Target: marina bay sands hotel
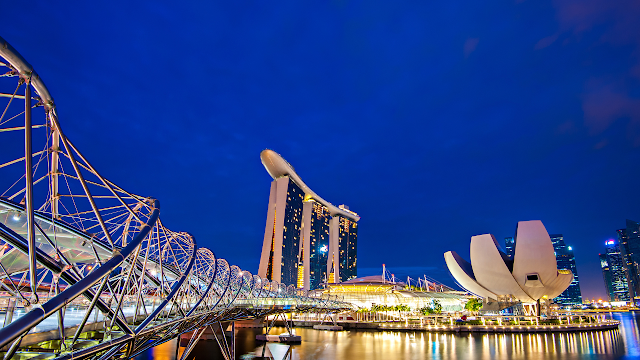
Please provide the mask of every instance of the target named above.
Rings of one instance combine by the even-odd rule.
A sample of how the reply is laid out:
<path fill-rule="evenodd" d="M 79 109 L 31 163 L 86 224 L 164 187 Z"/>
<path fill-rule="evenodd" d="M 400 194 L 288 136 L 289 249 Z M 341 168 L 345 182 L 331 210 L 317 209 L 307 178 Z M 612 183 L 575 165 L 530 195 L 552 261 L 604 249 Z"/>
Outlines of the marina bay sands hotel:
<path fill-rule="evenodd" d="M 357 223 L 360 217 L 346 206 L 342 205 L 336 207 L 313 192 L 301 179 L 290 164 L 274 151 L 265 149 L 261 154 L 261 160 L 272 179 L 264 238 L 258 275 L 288 285 L 292 285 L 309 290 L 317 289 L 323 283 L 339 283 L 357 277 Z"/>

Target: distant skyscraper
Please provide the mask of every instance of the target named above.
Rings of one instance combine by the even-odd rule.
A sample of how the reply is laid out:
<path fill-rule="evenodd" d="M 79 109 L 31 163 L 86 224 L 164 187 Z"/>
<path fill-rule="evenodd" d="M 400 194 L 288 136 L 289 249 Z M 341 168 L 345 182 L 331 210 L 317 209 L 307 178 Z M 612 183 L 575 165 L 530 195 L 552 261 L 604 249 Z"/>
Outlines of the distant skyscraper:
<path fill-rule="evenodd" d="M 609 269 L 611 296 L 611 301 L 629 301 L 629 295 L 627 275 L 626 266 L 625 266 L 619 243 L 617 240 L 611 239 L 606 242 L 606 258 Z"/>
<path fill-rule="evenodd" d="M 565 244 L 562 234 L 552 234 L 550 236 L 554 249 L 556 255 L 557 267 L 558 270 L 570 270 L 574 276 L 572 281 L 568 288 L 560 295 L 554 299 L 555 302 L 561 304 L 573 305 L 582 304 L 582 297 L 579 283 L 579 279 L 574 255 L 572 247 Z"/>
<path fill-rule="evenodd" d="M 261 154 L 261 160 L 267 171 L 273 178 L 271 189 L 262 251 L 258 275 L 280 283 L 306 289 L 315 289 L 325 282 L 335 283 L 355 278 L 357 274 L 357 221 L 361 218 L 343 205 L 337 207 L 326 201 L 313 192 L 300 178 L 291 165 L 278 154 L 270 150 L 264 150 Z"/>
<path fill-rule="evenodd" d="M 640 272 L 639 266 L 640 262 L 640 223 L 626 219 L 626 228 L 624 229 L 617 230 L 619 244 L 627 274 L 629 294 L 631 299 L 636 298 L 640 296 L 640 280 L 639 276 Z"/>
<path fill-rule="evenodd" d="M 514 237 L 506 237 L 505 240 L 505 247 L 506 253 L 509 257 L 509 258 L 513 260 L 515 248 L 515 242 Z"/>
<path fill-rule="evenodd" d="M 605 285 L 606 291 L 607 291 L 608 301 L 612 301 L 614 298 L 614 293 L 612 284 L 610 271 L 606 252 L 605 254 L 599 254 L 599 257 Z"/>

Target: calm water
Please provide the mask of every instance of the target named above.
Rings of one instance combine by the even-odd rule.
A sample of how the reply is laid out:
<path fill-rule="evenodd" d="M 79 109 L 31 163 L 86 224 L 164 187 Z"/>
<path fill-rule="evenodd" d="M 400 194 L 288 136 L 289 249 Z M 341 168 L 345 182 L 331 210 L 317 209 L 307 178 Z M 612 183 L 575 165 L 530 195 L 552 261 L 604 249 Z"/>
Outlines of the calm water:
<path fill-rule="evenodd" d="M 279 360 L 283 358 L 290 359 L 386 360 L 393 359 L 523 359 L 640 359 L 640 313 L 614 313 L 610 316 L 622 322 L 619 330 L 584 333 L 549 334 L 477 334 L 457 335 L 420 332 L 366 331 L 352 331 L 334 332 L 320 331 L 304 328 L 297 328 L 295 332 L 303 338 L 302 344 L 291 346 L 271 343 L 266 345 L 255 341 L 255 336 L 260 331 L 251 329 L 240 329 L 237 338 L 238 359 L 249 359 L 263 354 L 270 355 Z M 188 359 L 223 359 L 215 341 L 201 341 Z M 173 341 L 153 349 L 137 359 L 170 360 L 175 359 L 177 341 Z M 276 329 L 276 333 L 284 332 L 284 329 Z"/>

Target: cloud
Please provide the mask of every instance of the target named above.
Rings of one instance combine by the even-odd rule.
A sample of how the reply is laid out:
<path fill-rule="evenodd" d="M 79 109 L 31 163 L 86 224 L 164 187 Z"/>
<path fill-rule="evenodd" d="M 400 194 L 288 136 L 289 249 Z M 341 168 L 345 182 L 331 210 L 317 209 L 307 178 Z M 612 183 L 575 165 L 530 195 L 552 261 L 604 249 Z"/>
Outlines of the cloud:
<path fill-rule="evenodd" d="M 479 38 L 468 38 L 465 42 L 463 48 L 463 50 L 465 58 L 469 57 L 470 54 L 475 51 L 476 48 L 479 42 Z"/>
<path fill-rule="evenodd" d="M 630 73 L 640 77 L 640 72 L 637 68 L 640 64 L 640 23 L 638 19 L 640 15 L 640 2 L 633 0 L 620 0 L 616 1 L 598 0 L 555 0 L 554 4 L 557 10 L 557 17 L 562 31 L 569 31 L 577 35 L 593 30 L 596 26 L 604 25 L 600 39 L 601 43 L 606 43 L 616 46 L 633 45 L 632 55 L 638 62 L 635 68 L 630 69 Z"/>
<path fill-rule="evenodd" d="M 559 125 L 556 129 L 556 134 L 560 135 L 565 134 L 571 133 L 575 131 L 575 125 L 573 121 L 569 120 Z"/>
<path fill-rule="evenodd" d="M 640 13 L 640 2 L 633 0 L 620 0 L 616 1 L 598 0 L 556 0 L 554 3 L 557 10 L 558 19 L 561 25 L 565 29 L 569 29 L 576 33 L 581 33 L 589 30 L 597 25 L 609 22 L 614 22 L 614 26 L 610 27 L 602 40 L 620 43 L 638 42 L 640 39 L 640 34 L 628 31 L 637 27 L 638 14 Z"/>
<path fill-rule="evenodd" d="M 608 139 L 605 139 L 597 143 L 594 147 L 594 149 L 598 150 L 604 148 L 608 143 Z"/>
<path fill-rule="evenodd" d="M 635 129 L 640 122 L 640 99 L 631 98 L 623 91 L 613 84 L 597 85 L 592 81 L 587 87 L 588 91 L 584 97 L 583 102 L 584 121 L 591 134 L 597 134 L 601 133 L 607 129 L 617 120 L 623 118 L 628 118 L 629 122 L 630 130 Z M 629 134 L 635 146 L 640 145 L 640 136 L 634 131 Z"/>
<path fill-rule="evenodd" d="M 622 67 L 615 73 L 609 73 L 610 79 L 603 81 L 599 79 L 591 79 L 586 82 L 582 105 L 584 116 L 584 122 L 589 131 L 593 135 L 599 134 L 611 127 L 616 121 L 628 119 L 627 134 L 634 146 L 640 146 L 640 99 L 630 91 L 629 84 L 633 84 L 633 77 L 640 78 L 640 2 L 633 0 L 620 0 L 616 1 L 600 0 L 554 0 L 561 32 L 570 32 L 579 39 L 585 34 L 598 35 L 597 39 L 593 46 L 606 44 L 610 47 L 629 49 L 627 59 L 632 61 L 620 62 Z M 554 42 L 546 38 L 539 41 L 535 48 L 547 46 Z M 595 148 L 602 148 L 606 143 L 599 142 Z M 599 51 L 607 51 L 606 47 Z"/>
<path fill-rule="evenodd" d="M 544 38 L 538 41 L 534 47 L 535 50 L 539 50 L 547 47 L 554 43 L 557 39 L 559 34 L 555 34 Z"/>

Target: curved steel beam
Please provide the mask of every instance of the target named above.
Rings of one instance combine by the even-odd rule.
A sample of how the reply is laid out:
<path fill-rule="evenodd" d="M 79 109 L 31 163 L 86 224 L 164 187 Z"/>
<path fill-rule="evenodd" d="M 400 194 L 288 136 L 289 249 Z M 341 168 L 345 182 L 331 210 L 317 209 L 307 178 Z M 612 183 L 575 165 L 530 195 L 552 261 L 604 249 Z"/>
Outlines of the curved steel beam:
<path fill-rule="evenodd" d="M 58 273 L 70 286 L 81 280 L 74 276 L 72 276 L 68 271 L 63 271 L 64 266 L 51 257 L 39 248 L 36 248 L 36 258 L 39 263 L 50 271 Z M 0 223 L 0 237 L 23 253 L 28 253 L 28 245 L 23 237 L 4 225 Z M 127 323 L 122 320 L 118 315 L 100 299 L 98 298 L 96 305 L 100 311 L 106 314 L 111 318 L 115 317 L 117 323 L 125 332 L 132 333 L 132 332 Z M 95 294 L 90 288 L 82 293 L 89 301 L 93 300 Z"/>
<path fill-rule="evenodd" d="M 160 305 L 155 309 L 153 313 L 148 316 L 134 331 L 135 335 L 139 333 L 152 321 L 153 321 L 175 295 L 181 287 L 184 282 L 188 276 L 194 264 L 197 250 L 197 246 L 195 242 L 195 238 L 191 237 L 194 241 L 194 246 L 192 252 L 191 258 L 187 267 L 185 271 L 180 279 L 174 283 L 171 291 L 166 297 Z"/>
<path fill-rule="evenodd" d="M 144 240 L 159 217 L 160 205 L 158 200 L 154 200 L 154 208 L 150 217 L 144 227 L 122 251 L 115 251 L 113 257 L 75 284 L 68 287 L 61 293 L 40 306 L 36 306 L 30 311 L 4 328 L 0 329 L 0 347 L 3 347 L 23 334 L 64 306 L 70 301 L 88 290 L 120 265 Z"/>

